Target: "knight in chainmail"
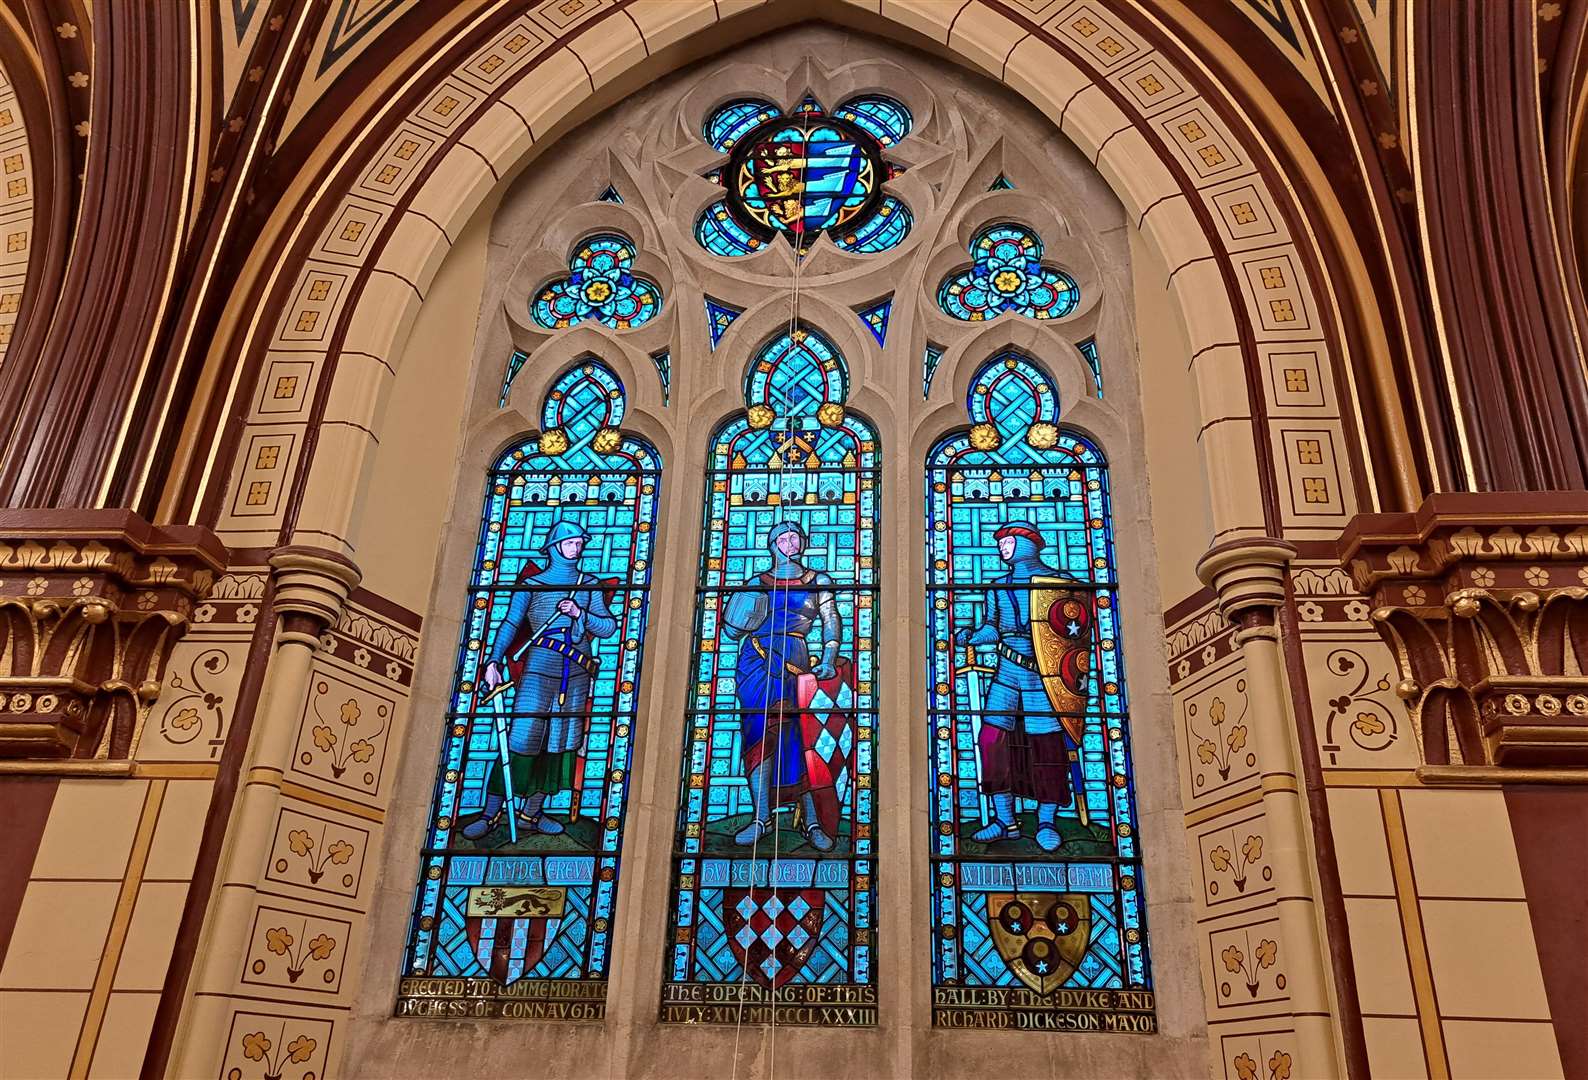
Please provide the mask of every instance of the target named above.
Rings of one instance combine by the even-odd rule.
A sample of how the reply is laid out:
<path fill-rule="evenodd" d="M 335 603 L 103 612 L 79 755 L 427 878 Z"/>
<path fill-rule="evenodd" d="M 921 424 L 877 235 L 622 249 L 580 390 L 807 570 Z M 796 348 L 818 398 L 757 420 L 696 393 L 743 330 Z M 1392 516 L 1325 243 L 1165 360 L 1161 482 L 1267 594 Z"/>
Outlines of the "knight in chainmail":
<path fill-rule="evenodd" d="M 484 679 L 488 693 L 509 679 L 509 665 L 523 664 L 516 679 L 507 736 L 508 767 L 513 797 L 522 803 L 521 815 L 531 828 L 543 834 L 562 834 L 565 825 L 541 811 L 547 798 L 574 787 L 578 754 L 586 735 L 591 684 L 598 667 L 591 645 L 594 639 L 612 637 L 619 627 L 598 579 L 580 569 L 578 562 L 589 537 L 578 525 L 565 521 L 555 524 L 543 548 L 545 563 L 525 573 L 487 652 Z M 463 836 L 476 840 L 485 837 L 499 822 L 506 796 L 503 769 L 498 763 L 488 776 L 483 813 L 463 828 Z"/>
<path fill-rule="evenodd" d="M 841 623 L 830 575 L 806 567 L 800 558 L 808 543 L 803 529 L 787 520 L 773 527 L 767 541 L 773 568 L 757 576 L 753 587 L 734 594 L 726 605 L 723 622 L 724 652 L 738 645 L 735 669 L 736 689 L 743 712 L 741 734 L 743 763 L 750 790 L 754 818 L 735 837 L 735 843 L 749 847 L 770 831 L 775 796 L 781 803 L 783 791 L 799 792 L 808 841 L 819 851 L 831 850 L 835 840 L 820 827 L 814 797 L 809 789 L 800 723 L 798 684 L 801 675 L 821 680 L 834 678 L 841 639 Z M 819 625 L 821 648 L 820 658 L 812 658 L 808 634 Z"/>

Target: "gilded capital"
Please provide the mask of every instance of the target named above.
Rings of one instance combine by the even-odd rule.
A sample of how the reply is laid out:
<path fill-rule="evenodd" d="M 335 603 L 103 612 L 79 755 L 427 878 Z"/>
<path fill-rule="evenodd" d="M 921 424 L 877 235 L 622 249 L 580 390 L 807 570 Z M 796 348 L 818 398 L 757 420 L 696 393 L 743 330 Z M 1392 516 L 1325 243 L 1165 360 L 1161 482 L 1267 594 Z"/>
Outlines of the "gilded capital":
<path fill-rule="evenodd" d="M 280 640 L 317 648 L 321 634 L 338 621 L 348 596 L 361 580 L 361 571 L 345 556 L 327 549 L 305 546 L 284 546 L 273 551 L 269 558 L 274 586 L 272 606 L 281 622 Z"/>
<path fill-rule="evenodd" d="M 1197 564 L 1197 574 L 1201 581 L 1215 592 L 1220 611 L 1229 622 L 1239 627 L 1241 635 L 1258 635 L 1269 632 L 1275 621 L 1274 612 L 1285 601 L 1285 584 L 1288 567 L 1297 554 L 1297 549 L 1285 541 L 1270 537 L 1256 537 L 1236 540 L 1214 546 L 1205 553 Z"/>

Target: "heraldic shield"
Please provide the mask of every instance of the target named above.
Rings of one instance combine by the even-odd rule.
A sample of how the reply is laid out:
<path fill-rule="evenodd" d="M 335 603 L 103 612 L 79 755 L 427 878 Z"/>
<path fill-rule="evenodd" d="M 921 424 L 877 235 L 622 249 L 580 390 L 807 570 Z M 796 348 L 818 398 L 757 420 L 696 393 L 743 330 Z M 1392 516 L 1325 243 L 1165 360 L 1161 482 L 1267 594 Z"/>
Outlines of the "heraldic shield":
<path fill-rule="evenodd" d="M 1048 698 L 1068 735 L 1078 746 L 1082 741 L 1085 709 L 1088 701 L 1093 615 L 1088 595 L 1064 587 L 1073 583 L 1057 577 L 1033 575 L 1030 595 L 1032 636 L 1036 662 Z"/>
<path fill-rule="evenodd" d="M 772 990 L 780 988 L 796 976 L 806 963 L 820 938 L 825 895 L 822 889 L 762 889 L 726 889 L 724 893 L 724 922 L 735 957 L 752 978 L 763 987 Z"/>
<path fill-rule="evenodd" d="M 1014 894 L 988 894 L 988 913 L 994 944 L 1011 971 L 1027 986 L 1040 994 L 1047 995 L 1059 989 L 1075 971 L 1085 954 L 1090 939 L 1090 916 L 1089 897 L 1079 894 L 1035 893 Z"/>
<path fill-rule="evenodd" d="M 559 887 L 479 887 L 469 889 L 464 922 L 470 951 L 491 979 L 505 987 L 534 969 L 543 956 L 547 944 L 555 935 L 565 909 L 566 889 Z"/>

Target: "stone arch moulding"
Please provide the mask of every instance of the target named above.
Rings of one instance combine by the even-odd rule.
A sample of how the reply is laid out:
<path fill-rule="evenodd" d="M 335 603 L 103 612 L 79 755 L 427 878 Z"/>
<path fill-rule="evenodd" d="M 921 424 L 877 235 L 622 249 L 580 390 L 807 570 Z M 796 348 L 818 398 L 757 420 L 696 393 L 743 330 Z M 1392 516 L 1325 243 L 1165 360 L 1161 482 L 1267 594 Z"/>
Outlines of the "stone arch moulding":
<path fill-rule="evenodd" d="M 1168 287 L 1186 327 L 1197 379 L 1217 538 L 1274 533 L 1320 539 L 1337 534 L 1357 507 L 1358 490 L 1370 485 L 1345 418 L 1335 322 L 1309 272 L 1319 262 L 1289 238 L 1287 205 L 1258 168 L 1257 134 L 1236 132 L 1175 63 L 1123 20 L 1089 7 L 1082 17 L 1060 3 L 1043 24 L 1005 5 L 973 0 L 953 17 L 953 4 L 886 5 L 881 28 L 938 41 L 961 63 L 999 79 L 1049 117 L 1094 163 L 1170 271 Z M 235 544 L 269 545 L 286 533 L 344 550 L 358 471 L 374 443 L 369 431 L 379 394 L 357 382 L 388 379 L 425 292 L 458 231 L 489 195 L 560 133 L 559 124 L 606 104 L 611 89 L 647 71 L 648 54 L 682 52 L 718 18 L 712 4 L 639 0 L 626 6 L 594 8 L 554 40 L 531 12 L 507 24 L 447 74 L 437 73 L 416 107 L 372 127 L 365 154 L 323 189 L 311 219 L 326 222 L 315 237 L 299 236 L 295 255 L 274 270 L 269 287 L 281 299 L 274 324 L 258 323 L 241 343 L 246 355 L 261 354 L 259 386 L 268 385 L 284 351 L 310 373 L 297 381 L 299 400 L 262 400 L 257 387 L 234 448 L 272 439 L 279 448 L 274 476 L 255 475 L 246 453 L 232 463 L 229 481 L 211 476 L 217 528 Z M 1282 369 L 1302 371 L 1307 391 L 1295 391 L 1273 376 Z M 1297 429 L 1324 434 L 1297 451 Z"/>
<path fill-rule="evenodd" d="M 439 55 L 463 59 L 426 72 L 392 97 L 331 180 L 314 194 L 288 254 L 257 281 L 265 315 L 216 349 L 245 359 L 222 413 L 245 417 L 228 438 L 234 461 L 220 455 L 200 486 L 216 528 L 233 547 L 265 547 L 287 538 L 347 552 L 362 471 L 372 457 L 378 404 L 430 283 L 465 221 L 568 126 L 613 101 L 623 89 L 717 47 L 709 29 L 723 17 L 757 6 L 686 0 L 589 5 L 554 28 L 537 10 L 480 18 Z M 1331 291 L 1315 277 L 1318 255 L 1286 188 L 1269 180 L 1262 133 L 1241 125 L 1196 90 L 1197 80 L 1130 20 L 1101 4 L 971 1 L 961 6 L 924 2 L 884 4 L 880 13 L 836 3 L 822 13 L 909 40 L 923 38 L 967 67 L 999 80 L 1039 110 L 1093 162 L 1170 273 L 1166 283 L 1189 339 L 1218 541 L 1273 535 L 1304 539 L 1333 538 L 1372 487 L 1346 410 L 1355 409 Z M 268 470 L 254 449 L 274 445 Z"/>

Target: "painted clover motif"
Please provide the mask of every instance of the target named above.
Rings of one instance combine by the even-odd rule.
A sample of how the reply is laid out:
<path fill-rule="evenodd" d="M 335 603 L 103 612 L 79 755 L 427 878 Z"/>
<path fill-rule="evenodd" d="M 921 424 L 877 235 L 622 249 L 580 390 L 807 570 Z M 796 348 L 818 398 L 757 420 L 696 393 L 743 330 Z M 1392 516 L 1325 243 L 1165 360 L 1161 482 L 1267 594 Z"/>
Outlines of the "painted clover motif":
<path fill-rule="evenodd" d="M 631 267 L 637 250 L 629 241 L 617 234 L 603 234 L 587 238 L 571 256 L 568 276 L 554 279 L 541 289 L 531 305 L 531 314 L 536 323 L 547 329 L 563 329 L 593 318 L 614 330 L 642 326 L 660 311 L 663 301 L 661 290 L 656 284 L 633 274 Z"/>
<path fill-rule="evenodd" d="M 939 306 L 952 318 L 971 322 L 991 320 L 1008 311 L 1041 321 L 1069 315 L 1079 301 L 1079 289 L 1069 274 L 1042 263 L 1043 245 L 1037 234 L 1019 225 L 1005 222 L 986 227 L 971 244 L 972 266 L 946 278 L 938 290 Z"/>

